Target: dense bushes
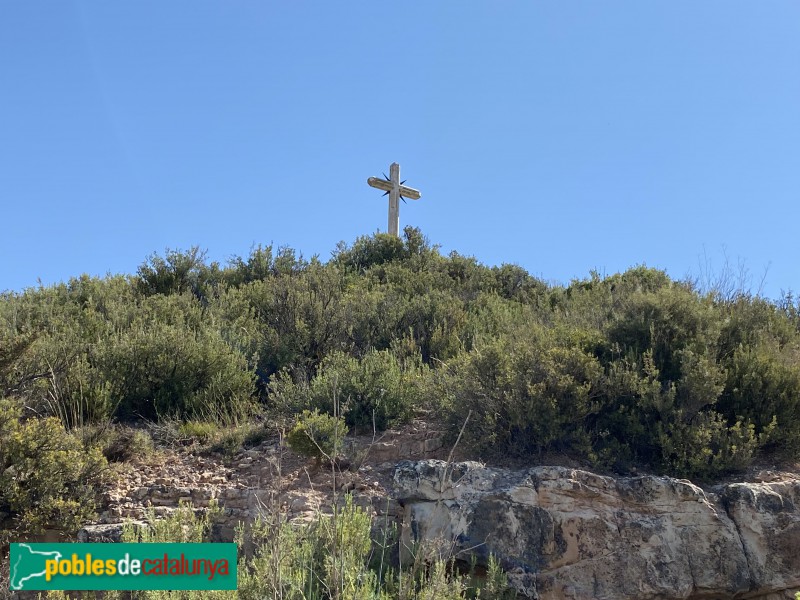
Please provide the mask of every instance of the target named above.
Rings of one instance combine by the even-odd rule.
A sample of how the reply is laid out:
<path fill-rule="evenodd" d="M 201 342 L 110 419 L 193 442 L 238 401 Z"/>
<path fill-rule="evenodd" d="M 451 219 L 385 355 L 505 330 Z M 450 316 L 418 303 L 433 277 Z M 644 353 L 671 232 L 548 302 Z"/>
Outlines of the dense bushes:
<path fill-rule="evenodd" d="M 3 527 L 6 531 L 20 533 L 39 532 L 50 524 L 57 523 L 64 531 L 75 531 L 92 516 L 97 485 L 102 479 L 106 462 L 99 449 L 83 444 L 79 438 L 66 432 L 56 418 L 35 418 L 21 421 L 21 407 L 14 401 L 0 399 L 0 516 L 12 518 L 11 528 Z"/>
<path fill-rule="evenodd" d="M 24 398 L 34 410 L 58 416 L 67 428 L 104 421 L 114 417 L 155 419 L 162 416 L 197 417 L 244 414 L 252 400 L 254 379 L 244 355 L 224 339 L 219 328 L 214 327 L 200 301 L 190 294 L 140 296 L 131 289 L 131 285 L 117 278 L 103 281 L 82 278 L 65 285 L 6 297 L 0 304 L 0 329 L 17 356 L 7 359 L 5 369 L 0 374 L 7 391 Z"/>
<path fill-rule="evenodd" d="M 290 414 L 308 406 L 333 414 L 343 414 L 349 426 L 364 430 L 383 430 L 392 425 L 407 421 L 421 404 L 422 389 L 426 369 L 419 364 L 402 365 L 392 352 L 372 350 L 360 359 L 338 352 L 331 353 L 323 362 L 316 376 L 308 383 L 304 382 L 297 384 L 284 374 L 276 377 L 271 388 L 271 398 L 282 405 L 284 414 Z"/>
<path fill-rule="evenodd" d="M 542 325 L 524 323 L 495 307 L 490 313 L 503 315 L 499 324 L 492 316 L 493 338 L 479 340 L 471 351 L 450 362 L 438 396 L 447 399 L 450 429 L 453 438 L 468 409 L 473 412 L 465 431 L 465 441 L 484 456 L 528 456 L 545 451 L 567 451 L 595 465 L 621 469 L 639 465 L 678 475 L 711 477 L 747 466 L 759 449 L 776 450 L 797 457 L 800 398 L 796 327 L 773 305 L 756 298 L 739 297 L 724 303 L 697 294 L 685 285 L 669 281 L 663 273 L 640 268 L 603 280 L 597 277 L 552 291 L 552 313 L 537 319 Z"/>
<path fill-rule="evenodd" d="M 307 260 L 292 249 L 258 245 L 247 258 L 235 257 L 226 268 L 206 261 L 199 248 L 151 256 L 133 277 L 75 278 L 64 284 L 0 296 L 0 392 L 23 402 L 27 416 L 56 416 L 67 429 L 118 419 L 238 420 L 257 409 L 292 424 L 304 409 L 339 414 L 358 432 L 404 423 L 422 408 L 449 422 L 454 438 L 471 410 L 462 442 L 477 457 L 534 456 L 550 451 L 566 452 L 593 465 L 624 470 L 635 465 L 670 473 L 710 477 L 745 466 L 761 451 L 797 458 L 800 446 L 800 309 L 791 295 L 776 303 L 743 294 L 701 294 L 689 283 L 672 281 L 664 272 L 642 266 L 605 278 L 596 273 L 566 286 L 548 286 L 513 264 L 490 268 L 455 252 L 443 256 L 418 230 L 407 228 L 402 239 L 380 234 L 339 245 L 331 261 Z"/>
<path fill-rule="evenodd" d="M 457 432 L 467 409 L 473 411 L 465 431 L 467 444 L 485 455 L 509 453 L 518 456 L 537 454 L 546 449 L 586 449 L 587 443 L 584 421 L 593 410 L 592 392 L 596 389 L 602 370 L 596 359 L 576 348 L 559 347 L 545 330 L 534 332 L 526 342 L 511 342 L 503 339 L 480 347 L 449 366 L 451 371 L 445 379 L 443 394 L 450 390 L 449 408 L 451 432 Z"/>
<path fill-rule="evenodd" d="M 115 405 L 114 413 L 121 418 L 141 417 L 152 420 L 159 417 L 174 416 L 189 418 L 214 416 L 220 413 L 233 416 L 245 414 L 254 390 L 253 377 L 248 370 L 246 359 L 227 344 L 215 330 L 198 324 L 188 323 L 182 318 L 174 322 L 144 318 L 133 322 L 130 328 L 123 333 L 111 336 L 88 353 L 97 373 L 109 387 L 108 393 Z"/>

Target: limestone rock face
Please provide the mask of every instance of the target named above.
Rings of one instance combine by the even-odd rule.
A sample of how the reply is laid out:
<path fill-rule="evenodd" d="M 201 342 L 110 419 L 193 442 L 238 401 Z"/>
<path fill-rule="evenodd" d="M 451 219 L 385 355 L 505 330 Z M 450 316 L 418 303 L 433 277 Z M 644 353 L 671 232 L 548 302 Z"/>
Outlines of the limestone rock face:
<path fill-rule="evenodd" d="M 734 484 L 726 486 L 721 491 L 722 502 L 736 526 L 748 564 L 752 587 L 758 590 L 791 589 L 800 590 L 800 481 L 785 481 L 772 483 Z"/>
<path fill-rule="evenodd" d="M 479 563 L 486 561 L 490 553 L 501 560 L 514 586 L 527 597 L 544 599 L 656 599 L 793 598 L 793 591 L 800 590 L 800 481 L 725 485 L 707 493 L 689 481 L 663 477 L 610 478 L 584 471 L 560 467 L 537 467 L 522 471 L 488 468 L 472 462 L 447 465 L 444 461 L 400 462 L 393 476 L 397 498 L 404 510 L 403 545 L 411 549 L 416 542 L 443 540 L 450 553 L 477 554 Z"/>

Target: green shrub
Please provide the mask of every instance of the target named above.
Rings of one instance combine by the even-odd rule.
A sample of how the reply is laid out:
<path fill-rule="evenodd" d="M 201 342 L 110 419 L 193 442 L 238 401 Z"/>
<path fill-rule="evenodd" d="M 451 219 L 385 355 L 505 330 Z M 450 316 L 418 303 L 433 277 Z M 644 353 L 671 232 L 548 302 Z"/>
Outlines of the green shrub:
<path fill-rule="evenodd" d="M 275 266 L 273 256 L 273 245 L 264 246 L 260 244 L 252 249 L 246 262 L 241 256 L 234 257 L 230 262 L 230 267 L 226 273 L 226 280 L 233 285 L 237 287 L 251 282 L 265 279 L 275 274 Z"/>
<path fill-rule="evenodd" d="M 244 448 L 251 448 L 257 446 L 267 440 L 276 435 L 276 429 L 270 429 L 266 424 L 256 423 L 250 423 L 241 426 L 245 433 L 243 444 Z"/>
<path fill-rule="evenodd" d="M 201 443 L 205 443 L 212 439 L 219 430 L 219 426 L 217 423 L 206 421 L 190 420 L 178 423 L 178 433 L 181 437 L 196 440 Z"/>
<path fill-rule="evenodd" d="M 675 285 L 661 287 L 650 293 L 634 292 L 620 305 L 608 330 L 610 343 L 618 345 L 622 354 L 633 353 L 640 355 L 649 350 L 652 354 L 652 358 L 662 380 L 676 382 L 681 376 L 681 351 L 688 350 L 698 356 L 713 355 L 719 336 L 721 323 L 712 303 L 699 297 L 683 287 Z"/>
<path fill-rule="evenodd" d="M 115 462 L 126 462 L 137 459 L 139 460 L 146 459 L 155 452 L 155 445 L 149 432 L 143 429 L 126 427 L 113 427 L 108 429 L 106 434 L 101 434 L 98 440 L 101 446 L 103 454 L 108 461 Z"/>
<path fill-rule="evenodd" d="M 146 300 L 139 315 L 129 328 L 104 340 L 93 349 L 93 360 L 103 379 L 109 382 L 112 395 L 118 403 L 114 413 L 121 418 L 143 418 L 154 420 L 165 417 L 207 420 L 211 418 L 236 419 L 248 414 L 254 389 L 254 379 L 246 358 L 228 345 L 209 323 L 202 320 L 202 312 L 196 302 L 189 297 L 172 297 L 155 296 Z"/>
<path fill-rule="evenodd" d="M 210 447 L 211 451 L 221 453 L 227 457 L 232 457 L 244 447 L 248 432 L 248 427 L 233 427 L 220 430 L 214 440 Z"/>
<path fill-rule="evenodd" d="M 341 243 L 335 255 L 335 261 L 347 269 L 360 273 L 374 266 L 406 258 L 407 253 L 402 240 L 397 236 L 386 234 L 377 234 L 370 237 L 364 236 L 357 239 L 351 248 Z"/>
<path fill-rule="evenodd" d="M 756 435 L 752 424 L 745 424 L 740 421 L 729 427 L 725 421 L 718 413 L 712 411 L 700 413 L 691 419 L 683 420 L 680 413 L 672 423 L 658 423 L 657 428 L 657 435 L 662 454 L 662 465 L 667 472 L 677 476 L 690 476 L 711 478 L 730 472 L 744 469 L 749 465 L 759 445 L 759 439 Z"/>
<path fill-rule="evenodd" d="M 267 279 L 256 281 L 241 288 L 242 299 L 249 305 L 252 321 L 259 330 L 257 337 L 258 371 L 263 383 L 270 376 L 283 369 L 289 370 L 295 378 L 311 378 L 326 354 L 345 345 L 347 340 L 346 305 L 342 299 L 344 281 L 341 273 L 333 266 L 323 266 L 315 262 L 304 267 L 301 275 L 293 273 L 281 273 Z"/>
<path fill-rule="evenodd" d="M 672 281 L 665 272 L 640 266 L 606 277 L 595 272 L 566 286 L 547 286 L 517 266 L 488 267 L 455 251 L 444 257 L 417 229 L 407 227 L 402 238 L 380 235 L 359 238 L 351 247 L 340 245 L 331 261 L 307 260 L 290 248 L 256 247 L 246 260 L 234 259 L 226 270 L 207 263 L 198 249 L 150 257 L 135 277 L 73 278 L 68 283 L 0 295 L 0 396 L 16 398 L 38 416 L 56 416 L 68 430 L 143 418 L 161 424 L 172 443 L 180 438 L 179 421 L 212 422 L 233 431 L 223 444 L 229 453 L 246 443 L 236 429 L 260 399 L 285 423 L 306 408 L 340 414 L 358 431 L 382 429 L 407 421 L 418 408 L 442 407 L 455 437 L 469 409 L 474 414 L 464 436 L 476 452 L 529 456 L 550 450 L 572 453 L 602 467 L 624 470 L 634 466 L 670 473 L 708 477 L 745 465 L 759 452 L 795 461 L 800 451 L 800 306 L 790 293 L 776 303 L 744 293 L 698 292 L 696 284 Z M 209 445 L 217 442 L 216 436 L 195 431 Z M 119 458 L 128 452 L 123 448 L 108 453 Z"/>
<path fill-rule="evenodd" d="M 317 374 L 308 385 L 303 382 L 295 383 L 286 371 L 273 378 L 269 388 L 271 404 L 280 415 L 289 415 L 310 407 L 331 414 L 338 412 L 344 415 L 348 425 L 363 431 L 383 430 L 390 426 L 408 421 L 420 403 L 427 369 L 409 360 L 405 368 L 391 351 L 369 351 L 361 360 L 340 352 L 333 352 L 323 361 Z"/>
<path fill-rule="evenodd" d="M 769 430 L 768 445 L 796 457 L 800 451 L 800 366 L 797 361 L 797 351 L 787 351 L 770 344 L 761 344 L 754 347 L 739 347 L 728 362 L 727 381 L 719 403 L 720 409 L 730 422 L 737 418 L 751 422 L 757 435 Z M 773 420 L 777 426 L 772 428 Z"/>
<path fill-rule="evenodd" d="M 230 331 L 216 327 L 201 302 L 188 293 L 138 297 L 123 278 L 114 278 L 104 282 L 83 277 L 62 285 L 10 297 L 0 304 L 0 345 L 8 338 L 16 350 L 1 364 L 0 383 L 39 413 L 58 416 L 67 428 L 106 422 L 115 417 L 129 419 L 144 417 L 150 419 L 172 415 L 199 417 L 242 415 L 248 411 L 251 397 L 255 390 L 251 361 L 239 350 L 247 344 L 229 344 L 223 335 L 230 336 Z"/>
<path fill-rule="evenodd" d="M 55 526 L 67 532 L 75 531 L 93 516 L 98 485 L 102 482 L 106 463 L 99 448 L 84 445 L 78 437 L 65 431 L 57 418 L 50 418 L 21 420 L 21 411 L 18 404 L 10 400 L 0 400 L 0 512 L 8 513 L 16 522 L 18 532 L 38 532 L 49 526 Z"/>
<path fill-rule="evenodd" d="M 138 277 L 135 281 L 137 291 L 144 295 L 164 294 L 162 295 L 179 294 L 188 292 L 199 298 L 205 298 L 213 292 L 216 286 L 220 284 L 222 277 L 218 264 L 205 265 L 206 252 L 195 246 L 186 251 L 166 249 L 164 258 L 154 253 L 138 268 Z"/>
<path fill-rule="evenodd" d="M 433 246 L 419 229 L 405 226 L 402 239 L 393 235 L 378 233 L 372 236 L 363 236 L 358 238 L 352 247 L 348 247 L 344 242 L 340 243 L 334 255 L 334 263 L 357 273 L 363 273 L 375 267 L 398 261 L 404 261 L 411 265 L 416 271 L 430 266 L 439 256 L 437 246 Z"/>
<path fill-rule="evenodd" d="M 473 413 L 464 431 L 463 443 L 485 456 L 525 456 L 540 453 L 545 450 L 559 450 L 586 451 L 587 442 L 584 423 L 594 410 L 593 395 L 603 372 L 596 359 L 576 348 L 562 347 L 546 336 L 534 335 L 528 339 L 514 343 L 500 341 L 481 346 L 451 365 L 451 374 L 439 384 L 450 398 L 446 405 L 450 434 L 454 439 L 469 410 Z"/>
<path fill-rule="evenodd" d="M 407 421 L 420 403 L 420 384 L 424 369 L 413 364 L 405 369 L 390 351 L 370 351 L 360 360 L 338 353 L 333 353 L 323 362 L 318 375 L 311 383 L 309 391 L 311 405 L 334 414 L 335 402 L 340 403 L 348 425 L 364 430 L 371 431 L 374 425 L 379 431 L 395 424 Z"/>
<path fill-rule="evenodd" d="M 286 437 L 289 446 L 295 451 L 305 456 L 315 458 L 319 462 L 323 459 L 335 460 L 340 453 L 347 428 L 344 420 L 315 410 L 311 411 L 304 411 Z"/>

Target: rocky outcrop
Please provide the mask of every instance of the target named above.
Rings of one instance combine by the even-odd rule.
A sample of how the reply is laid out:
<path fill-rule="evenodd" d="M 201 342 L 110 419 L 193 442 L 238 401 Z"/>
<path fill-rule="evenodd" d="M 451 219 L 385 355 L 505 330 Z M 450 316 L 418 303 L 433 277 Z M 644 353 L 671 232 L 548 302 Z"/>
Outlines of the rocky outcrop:
<path fill-rule="evenodd" d="M 229 457 L 207 453 L 195 454 L 192 448 L 163 448 L 152 455 L 117 467 L 114 483 L 103 491 L 101 508 L 97 522 L 85 526 L 79 533 L 80 541 L 119 541 L 124 520 L 132 519 L 142 525 L 152 516 L 160 518 L 170 515 L 182 503 L 189 503 L 196 509 L 207 509 L 214 501 L 222 511 L 211 534 L 216 541 L 232 541 L 238 523 L 248 523 L 263 513 L 279 512 L 294 521 L 312 521 L 320 513 L 329 515 L 335 502 L 341 502 L 344 493 L 351 493 L 354 502 L 381 523 L 398 518 L 399 506 L 389 495 L 395 465 L 399 460 L 432 458 L 442 455 L 442 433 L 423 421 L 413 421 L 400 430 L 387 430 L 378 437 L 366 436 L 346 439 L 346 452 L 351 460 L 334 474 L 327 468 L 315 468 L 307 458 L 298 455 L 282 444 L 277 437 L 265 440 L 257 447 L 240 451 Z"/>
<path fill-rule="evenodd" d="M 213 499 L 223 510 L 224 522 L 231 532 L 240 521 L 248 521 L 266 510 L 286 512 L 290 519 L 314 519 L 318 511 L 329 512 L 335 495 L 351 491 L 357 504 L 380 516 L 385 516 L 393 471 L 397 462 L 404 459 L 420 460 L 442 456 L 442 433 L 422 421 L 413 421 L 400 430 L 387 430 L 374 439 L 370 436 L 346 439 L 346 453 L 350 459 L 348 467 L 341 465 L 335 479 L 328 468 L 313 468 L 308 459 L 298 455 L 280 443 L 277 437 L 263 441 L 258 447 L 240 451 L 229 457 L 206 453 L 197 455 L 190 449 L 161 449 L 155 455 L 118 467 L 116 480 L 103 494 L 99 522 L 107 524 L 119 524 L 126 519 L 145 519 L 150 508 L 157 518 L 167 516 L 184 501 L 198 508 L 207 508 Z"/>
<path fill-rule="evenodd" d="M 793 591 L 800 589 L 800 480 L 730 484 L 706 491 L 688 481 L 656 476 L 613 478 L 564 467 L 539 467 L 518 471 L 490 468 L 470 462 L 449 465 L 441 460 L 399 463 L 394 476 L 395 493 L 404 510 L 403 545 L 409 553 L 418 543 L 446 541 L 441 547 L 459 558 L 474 554 L 484 563 L 492 553 L 510 574 L 511 583 L 527 597 L 544 599 L 701 599 L 756 598 L 767 600 L 794 598 Z"/>

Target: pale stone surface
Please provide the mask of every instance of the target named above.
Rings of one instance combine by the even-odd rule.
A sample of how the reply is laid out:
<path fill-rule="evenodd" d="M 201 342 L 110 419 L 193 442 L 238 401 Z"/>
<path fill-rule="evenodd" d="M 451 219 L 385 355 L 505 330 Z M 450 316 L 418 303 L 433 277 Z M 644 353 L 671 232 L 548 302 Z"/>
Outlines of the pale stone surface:
<path fill-rule="evenodd" d="M 721 493 L 722 502 L 736 525 L 747 561 L 752 584 L 756 589 L 773 588 L 794 588 L 800 591 L 800 482 L 784 481 L 768 483 L 739 483 L 725 486 Z"/>
<path fill-rule="evenodd" d="M 800 589 L 800 481 L 725 485 L 708 493 L 688 481 L 662 477 L 611 478 L 564 467 L 537 467 L 521 471 L 487 468 L 478 463 L 458 463 L 450 465 L 440 460 L 399 463 L 394 480 L 397 499 L 404 508 L 403 544 L 437 539 L 449 542 L 443 546 L 456 553 L 470 549 L 484 564 L 490 553 L 500 558 L 516 587 L 530 597 L 544 600 L 574 598 L 622 599 L 793 598 L 792 590 Z"/>

